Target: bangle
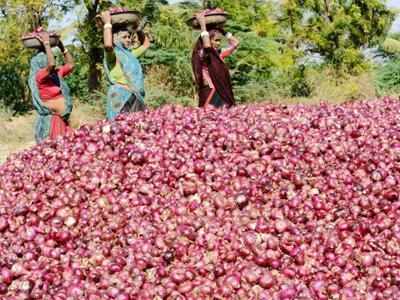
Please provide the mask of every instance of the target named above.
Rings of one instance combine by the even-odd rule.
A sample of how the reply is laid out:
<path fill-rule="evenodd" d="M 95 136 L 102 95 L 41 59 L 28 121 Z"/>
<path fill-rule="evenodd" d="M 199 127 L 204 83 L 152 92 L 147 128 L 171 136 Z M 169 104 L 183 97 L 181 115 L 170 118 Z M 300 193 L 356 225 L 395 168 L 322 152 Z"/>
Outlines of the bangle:
<path fill-rule="evenodd" d="M 209 36 L 209 32 L 207 31 L 202 31 L 200 35 L 202 37 Z"/>
<path fill-rule="evenodd" d="M 111 23 L 107 23 L 104 25 L 104 29 L 110 28 L 111 29 L 112 28 L 112 24 Z"/>
<path fill-rule="evenodd" d="M 229 39 L 233 36 L 232 33 L 228 32 L 225 34 L 225 36 L 228 40 Z"/>

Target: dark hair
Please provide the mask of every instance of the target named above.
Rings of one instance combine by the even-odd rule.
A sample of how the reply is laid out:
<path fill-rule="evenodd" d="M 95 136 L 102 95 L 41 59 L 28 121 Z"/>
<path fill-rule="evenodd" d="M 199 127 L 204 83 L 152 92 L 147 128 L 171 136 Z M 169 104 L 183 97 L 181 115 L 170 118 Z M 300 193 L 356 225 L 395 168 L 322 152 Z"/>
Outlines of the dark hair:
<path fill-rule="evenodd" d="M 129 32 L 128 28 L 126 24 L 113 24 L 112 31 L 113 34 L 118 33 L 122 31 L 127 31 Z"/>
<path fill-rule="evenodd" d="M 224 36 L 225 35 L 225 31 L 221 28 L 210 28 L 209 30 L 208 28 L 209 35 L 210 33 L 210 38 L 213 38 L 216 34 L 217 33 L 219 32 L 220 33 Z"/>
<path fill-rule="evenodd" d="M 193 48 L 192 55 L 192 67 L 196 83 L 199 85 L 203 82 L 202 67 L 202 59 L 200 55 L 200 53 L 203 48 L 203 42 L 201 37 L 199 37 L 195 44 Z M 225 35 L 225 32 L 223 28 L 217 27 L 207 27 L 210 37 L 210 39 L 214 37 L 218 32 L 222 34 L 223 35 Z M 212 50 L 214 51 L 219 52 L 219 50 Z"/>

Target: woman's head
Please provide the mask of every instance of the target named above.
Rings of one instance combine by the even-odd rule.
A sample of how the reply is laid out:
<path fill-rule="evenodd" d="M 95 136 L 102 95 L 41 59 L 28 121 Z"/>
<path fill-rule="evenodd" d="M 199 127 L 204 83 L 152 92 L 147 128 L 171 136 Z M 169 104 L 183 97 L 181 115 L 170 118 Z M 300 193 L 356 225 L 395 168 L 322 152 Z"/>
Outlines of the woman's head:
<path fill-rule="evenodd" d="M 120 43 L 124 48 L 128 49 L 132 47 L 132 37 L 130 32 L 125 28 L 126 29 L 121 29 L 117 31 L 113 34 L 114 43 Z"/>
<path fill-rule="evenodd" d="M 37 71 L 37 70 L 45 68 L 48 64 L 47 57 L 45 53 L 44 52 L 40 52 L 34 56 L 31 60 L 30 66 L 31 64 L 31 70 Z"/>
<path fill-rule="evenodd" d="M 215 49 L 219 49 L 221 45 L 221 41 L 223 37 L 223 33 L 221 30 L 217 29 L 213 29 L 209 31 L 210 36 L 210 40 L 211 46 Z"/>

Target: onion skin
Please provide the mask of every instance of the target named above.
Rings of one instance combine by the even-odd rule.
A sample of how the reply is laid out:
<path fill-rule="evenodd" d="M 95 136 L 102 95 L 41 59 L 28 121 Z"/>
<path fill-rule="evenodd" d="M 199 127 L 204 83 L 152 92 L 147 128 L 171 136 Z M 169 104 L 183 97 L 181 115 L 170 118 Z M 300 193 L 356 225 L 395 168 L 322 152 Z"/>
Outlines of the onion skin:
<path fill-rule="evenodd" d="M 8 158 L 0 167 L 0 299 L 108 300 L 157 299 L 276 299 L 283 300 L 306 299 L 345 299 L 358 300 L 399 299 L 400 270 L 400 135 L 398 114 L 400 103 L 397 99 L 383 98 L 338 105 L 321 104 L 317 106 L 257 104 L 223 109 L 200 109 L 166 105 L 158 110 L 121 115 L 111 122 L 105 121 L 87 125 L 55 141 L 49 140 Z"/>
<path fill-rule="evenodd" d="M 264 289 L 268 289 L 272 288 L 275 284 L 276 281 L 275 280 L 273 276 L 268 272 L 264 272 L 266 273 L 263 273 L 258 282 L 260 286 L 264 288 Z"/>

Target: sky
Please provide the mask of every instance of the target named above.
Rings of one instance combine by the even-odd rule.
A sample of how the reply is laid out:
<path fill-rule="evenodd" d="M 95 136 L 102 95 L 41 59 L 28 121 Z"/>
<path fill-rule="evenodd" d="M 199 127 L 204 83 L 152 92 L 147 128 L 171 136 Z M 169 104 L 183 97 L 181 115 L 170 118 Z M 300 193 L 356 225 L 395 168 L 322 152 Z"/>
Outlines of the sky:
<path fill-rule="evenodd" d="M 396 32 L 400 31 L 400 17 L 397 17 L 393 25 L 391 30 L 392 32 Z M 388 3 L 388 7 L 393 8 L 395 8 L 400 9 L 400 0 L 389 0 Z"/>
<path fill-rule="evenodd" d="M 389 6 L 398 7 L 400 6 L 400 0 L 389 0 L 388 3 Z"/>

